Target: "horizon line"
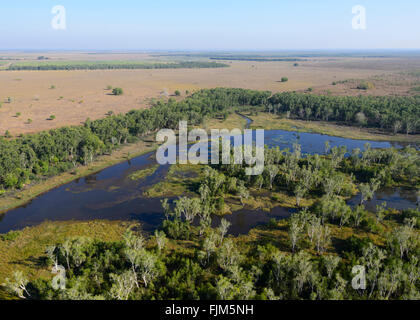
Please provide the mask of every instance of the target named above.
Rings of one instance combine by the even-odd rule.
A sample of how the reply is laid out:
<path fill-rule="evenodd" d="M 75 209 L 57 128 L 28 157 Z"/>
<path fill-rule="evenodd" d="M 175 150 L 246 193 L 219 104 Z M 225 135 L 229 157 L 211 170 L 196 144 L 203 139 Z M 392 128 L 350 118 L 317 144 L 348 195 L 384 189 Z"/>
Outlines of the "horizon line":
<path fill-rule="evenodd" d="M 418 48 L 374 48 L 376 49 L 368 48 L 317 48 L 295 49 L 290 48 L 286 49 L 234 49 L 230 48 L 220 49 L 189 49 L 185 48 L 173 49 L 167 49 L 163 48 L 159 49 L 154 48 L 144 49 L 139 48 L 135 49 L 118 48 L 112 49 L 104 49 L 98 48 L 94 49 L 90 48 L 63 48 L 59 49 L 55 48 L 0 48 L 0 52 L 5 51 L 13 51 L 18 52 L 22 51 L 43 52 L 47 51 L 56 52 L 64 51 L 81 52 L 147 52 L 217 52 L 355 52 L 353 51 L 362 52 L 399 51 L 420 51 L 420 47 Z"/>

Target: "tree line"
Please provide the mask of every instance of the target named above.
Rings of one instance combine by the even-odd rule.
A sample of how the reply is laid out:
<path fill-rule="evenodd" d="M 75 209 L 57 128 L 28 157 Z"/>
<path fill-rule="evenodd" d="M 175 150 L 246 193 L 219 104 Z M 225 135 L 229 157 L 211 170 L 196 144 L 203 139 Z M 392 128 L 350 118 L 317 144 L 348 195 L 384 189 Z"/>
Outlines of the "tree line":
<path fill-rule="evenodd" d="M 264 62 L 296 62 L 307 61 L 306 59 L 294 58 L 273 58 L 259 57 L 229 56 L 220 56 L 218 57 L 210 57 L 211 60 L 239 61 L 243 61 Z"/>
<path fill-rule="evenodd" d="M 7 70 L 15 71 L 20 70 L 91 70 L 136 69 L 177 69 L 182 68 L 186 69 L 191 68 L 218 68 L 229 67 L 229 65 L 221 63 L 211 62 L 189 61 L 184 62 L 170 63 L 152 63 L 130 62 L 79 62 L 59 63 L 55 62 L 33 63 L 16 63 L 9 66 Z"/>
<path fill-rule="evenodd" d="M 348 96 L 340 96 L 320 95 L 289 92 L 274 94 L 269 100 L 264 110 L 271 113 L 282 115 L 288 118 L 305 120 L 324 121 L 331 121 L 343 123 L 349 125 L 364 126 L 374 128 L 379 128 L 392 133 L 398 133 L 415 134 L 420 133 L 420 96 L 408 97 L 385 97 L 363 96 L 354 97 Z"/>

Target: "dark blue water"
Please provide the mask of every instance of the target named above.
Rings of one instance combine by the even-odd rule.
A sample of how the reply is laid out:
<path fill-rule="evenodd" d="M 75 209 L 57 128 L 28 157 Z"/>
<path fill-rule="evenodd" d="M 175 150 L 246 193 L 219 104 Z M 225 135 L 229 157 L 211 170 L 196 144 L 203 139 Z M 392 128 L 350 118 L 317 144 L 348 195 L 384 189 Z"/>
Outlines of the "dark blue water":
<path fill-rule="evenodd" d="M 72 182 L 52 190 L 36 198 L 26 205 L 8 212 L 0 216 L 0 234 L 13 229 L 17 229 L 40 223 L 47 220 L 57 221 L 76 220 L 109 219 L 109 220 L 132 219 L 140 220 L 147 230 L 159 223 L 161 211 L 160 199 L 149 199 L 142 196 L 143 191 L 148 187 L 162 180 L 168 171 L 169 166 L 160 166 L 153 175 L 141 180 L 141 182 L 133 180 L 127 177 L 135 171 L 146 168 L 154 162 L 150 153 L 134 159 L 108 168 L 100 172 Z"/>
<path fill-rule="evenodd" d="M 43 194 L 24 206 L 10 211 L 0 215 L 0 233 L 35 225 L 47 220 L 55 221 L 105 219 L 114 220 L 135 220 L 140 221 L 145 231 L 151 231 L 162 223 L 163 215 L 159 198 L 150 199 L 143 196 L 144 190 L 165 178 L 169 167 L 161 166 L 150 176 L 145 179 L 134 181 L 128 178 L 131 173 L 154 164 L 154 153 L 150 153 L 126 162 L 105 169 L 100 172 L 72 182 Z M 386 142 L 362 141 L 307 133 L 296 133 L 279 130 L 265 131 L 265 143 L 271 147 L 292 148 L 294 142 L 301 144 L 303 153 L 324 153 L 325 142 L 329 141 L 331 146 L 346 146 L 350 152 L 354 148 L 363 149 L 364 143 L 369 142 L 373 148 L 402 147 L 399 145 Z M 247 233 L 250 229 L 267 222 L 272 218 L 283 218 L 292 214 L 289 210 L 282 208 L 275 208 L 270 212 L 258 212 L 246 210 L 241 210 L 225 217 L 232 223 L 230 231 L 233 234 Z M 383 201 L 387 201 L 389 205 L 398 209 L 415 207 L 416 197 L 414 190 L 396 189 L 377 193 L 377 197 L 365 205 L 373 207 Z M 358 203 L 357 197 L 351 201 Z"/>
<path fill-rule="evenodd" d="M 412 189 L 406 188 L 393 188 L 385 187 L 375 192 L 373 199 L 372 199 L 364 203 L 364 205 L 368 211 L 376 211 L 376 206 L 381 204 L 385 202 L 387 207 L 399 210 L 410 209 L 416 209 L 417 197 L 416 191 Z M 360 204 L 361 195 L 359 194 L 348 201 L 348 204 L 354 206 Z"/>
<path fill-rule="evenodd" d="M 372 148 L 382 148 L 382 149 L 394 147 L 395 148 L 403 148 L 403 144 L 392 142 L 383 142 L 364 140 L 355 140 L 312 133 L 306 133 L 292 132 L 281 130 L 267 130 L 265 133 L 265 144 L 270 147 L 279 147 L 280 149 L 284 149 L 288 148 L 292 150 L 294 142 L 302 145 L 302 152 L 312 154 L 318 153 L 321 154 L 324 152 L 326 142 L 329 142 L 331 148 L 334 147 L 346 146 L 349 153 L 354 149 L 364 150 L 366 143 L 369 143 Z"/>
<path fill-rule="evenodd" d="M 358 148 L 362 150 L 368 142 L 372 148 L 402 148 L 408 145 L 407 143 L 387 142 L 382 142 L 367 140 L 361 140 L 349 139 L 314 133 L 308 133 L 294 132 L 282 130 L 265 130 L 265 144 L 271 148 L 277 146 L 281 149 L 289 148 L 291 151 L 295 143 L 302 145 L 302 153 L 314 154 L 316 153 L 320 154 L 324 153 L 326 142 L 329 142 L 331 148 L 335 147 L 346 146 L 349 153 Z M 249 118 L 241 114 L 238 114 L 247 121 L 246 128 L 249 129 L 253 121 Z M 418 148 L 417 144 L 412 146 Z"/>

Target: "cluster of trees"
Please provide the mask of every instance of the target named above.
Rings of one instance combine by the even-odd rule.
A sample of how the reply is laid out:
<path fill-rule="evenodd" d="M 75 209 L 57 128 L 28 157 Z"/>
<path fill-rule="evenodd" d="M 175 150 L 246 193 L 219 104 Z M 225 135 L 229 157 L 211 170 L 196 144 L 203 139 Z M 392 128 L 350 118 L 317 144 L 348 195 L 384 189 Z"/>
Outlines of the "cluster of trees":
<path fill-rule="evenodd" d="M 274 148 L 265 150 L 265 165 L 263 173 L 257 176 L 249 176 L 245 174 L 246 165 L 214 165 L 212 170 L 217 171 L 211 175 L 216 183 L 204 183 L 199 191 L 203 194 L 209 194 L 211 199 L 217 197 L 222 202 L 223 194 L 228 192 L 238 195 L 241 201 L 249 197 L 248 188 L 260 189 L 264 188 L 274 191 L 284 191 L 296 197 L 296 205 L 300 206 L 302 199 L 306 197 L 335 196 L 347 197 L 352 195 L 357 187 L 361 194 L 361 204 L 372 198 L 379 187 L 387 185 L 404 184 L 414 186 L 418 185 L 420 174 L 420 154 L 416 149 L 408 147 L 401 150 L 393 149 L 372 149 L 368 143 L 365 146 L 365 150 L 355 149 L 349 154 L 344 146 L 330 148 L 328 142 L 325 147 L 326 155 L 322 157 L 318 154 L 310 155 L 302 155 L 300 144 L 295 144 L 293 151 Z M 204 189 L 211 191 L 201 192 L 204 185 L 215 185 L 214 190 L 210 187 Z"/>
<path fill-rule="evenodd" d="M 73 62 L 63 63 L 55 62 L 33 63 L 17 63 L 11 64 L 8 68 L 8 70 L 88 70 L 121 69 L 168 69 L 191 68 L 217 68 L 230 67 L 227 65 L 222 63 L 210 62 L 188 61 L 183 62 L 171 63 L 154 63 L 132 62 Z"/>
<path fill-rule="evenodd" d="M 383 245 L 376 245 L 369 237 L 363 238 L 352 236 L 346 240 L 340 251 L 335 251 L 331 243 L 331 229 L 336 220 L 332 215 L 326 218 L 316 208 L 303 210 L 293 215 L 287 222 L 289 247 L 282 245 L 280 251 L 277 240 L 243 242 L 228 235 L 229 224 L 225 219 L 215 228 L 211 228 L 211 216 L 205 214 L 205 203 L 200 199 L 179 198 L 172 210 L 166 201 L 162 201 L 167 216 L 162 229 L 157 231 L 147 240 L 142 234 L 127 230 L 120 242 L 104 242 L 82 238 L 68 239 L 62 243 L 47 248 L 44 264 L 50 268 L 65 271 L 51 280 L 39 279 L 29 282 L 25 274 L 18 271 L 3 284 L 7 290 L 21 298 L 34 299 L 73 299 L 77 300 L 108 299 L 124 300 L 135 299 L 272 299 L 420 299 L 420 242 L 416 218 L 407 219 L 393 230 L 380 234 L 386 239 Z M 352 270 L 355 265 L 364 266 L 366 289 L 353 288 L 354 274 Z M 199 227 L 193 224 L 194 217 L 201 217 Z M 173 230 L 187 229 L 183 236 Z M 183 239 L 187 239 L 195 245 L 185 245 Z M 270 228 L 277 229 L 275 222 Z"/>
<path fill-rule="evenodd" d="M 207 117 L 219 117 L 229 112 L 232 106 L 259 105 L 266 101 L 270 95 L 270 93 L 238 89 L 221 89 L 216 89 L 199 91 L 182 101 L 177 102 L 173 99 L 166 101 L 158 101 L 150 109 L 142 110 L 133 110 L 124 115 L 112 115 L 106 118 L 93 121 L 87 120 L 83 126 L 65 127 L 35 134 L 27 135 L 14 139 L 8 139 L 0 138 L 0 193 L 12 188 L 21 188 L 26 184 L 43 176 L 51 176 L 73 169 L 79 165 L 86 165 L 92 162 L 96 156 L 110 152 L 122 144 L 132 142 L 141 137 L 152 133 L 162 128 L 176 129 L 180 120 L 185 120 L 194 125 L 198 125 Z"/>
<path fill-rule="evenodd" d="M 268 112 L 283 115 L 287 117 L 305 120 L 317 120 L 341 122 L 350 125 L 356 125 L 379 128 L 395 133 L 402 132 L 407 134 L 420 132 L 420 96 L 408 97 L 375 97 L 369 96 L 349 97 L 295 93 L 280 93 L 272 95 L 264 109 Z"/>
<path fill-rule="evenodd" d="M 363 228 L 384 238 L 386 243 L 380 247 L 376 245 L 368 238 L 358 238 L 353 235 L 348 240 L 347 247 L 343 252 L 343 257 L 349 260 L 353 266 L 358 265 L 365 267 L 367 287 L 362 296 L 366 298 L 383 299 L 398 298 L 419 299 L 420 295 L 418 284 L 420 278 L 419 259 L 419 236 L 417 219 L 420 212 L 413 210 L 416 216 L 404 219 L 402 224 L 386 232 L 382 226 L 383 219 L 386 211 L 382 205 L 378 207 L 373 219 L 362 205 L 351 209 L 340 198 L 323 198 L 314 208 L 313 213 L 306 209 L 291 217 L 289 223 L 289 238 L 293 252 L 297 247 L 315 250 L 320 254 L 324 253 L 331 244 L 331 230 L 327 223 L 336 224 L 341 227 L 345 224 L 352 225 L 353 229 Z M 324 255 L 322 259 L 326 263 L 324 267 L 330 277 L 343 259 L 337 256 L 328 256 Z M 337 280 L 344 281 L 343 278 L 339 279 L 337 274 Z"/>

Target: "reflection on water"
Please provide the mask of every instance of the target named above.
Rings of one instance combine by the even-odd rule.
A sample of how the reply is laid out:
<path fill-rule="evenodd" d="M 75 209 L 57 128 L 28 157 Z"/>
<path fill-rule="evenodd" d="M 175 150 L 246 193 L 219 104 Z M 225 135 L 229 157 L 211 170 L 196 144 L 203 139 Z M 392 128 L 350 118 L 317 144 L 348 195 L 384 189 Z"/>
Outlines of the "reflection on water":
<path fill-rule="evenodd" d="M 125 162 L 108 168 L 100 172 L 75 181 L 45 193 L 24 206 L 10 211 L 0 216 L 0 233 L 4 233 L 14 229 L 18 229 L 28 226 L 35 225 L 47 220 L 55 221 L 104 219 L 115 220 L 135 220 L 140 221 L 144 230 L 151 231 L 159 225 L 164 217 L 159 198 L 152 199 L 144 198 L 142 194 L 145 189 L 156 183 L 165 179 L 169 166 L 161 166 L 151 175 L 138 181 L 132 180 L 127 176 L 138 170 L 154 164 L 153 152 Z M 297 133 L 279 130 L 265 131 L 265 143 L 271 147 L 291 148 L 296 141 L 301 144 L 303 153 L 323 153 L 325 141 L 329 141 L 331 146 L 346 146 L 350 152 L 354 147 L 363 149 L 364 143 L 369 142 L 373 148 L 401 147 L 401 145 L 384 142 L 364 141 L 333 137 L 324 135 L 305 133 Z M 287 208 L 274 208 L 271 212 L 241 210 L 225 217 L 232 224 L 230 231 L 233 235 L 246 233 L 252 228 L 266 223 L 272 218 L 286 218 L 292 213 Z M 405 189 L 383 189 L 377 193 L 373 200 L 365 204 L 370 209 L 374 209 L 376 205 L 386 201 L 390 207 L 399 209 L 408 208 L 415 208 L 416 198 L 415 192 Z M 359 199 L 356 197 L 350 200 L 350 204 L 358 204 Z M 220 218 L 215 216 L 214 223 L 218 224 Z"/>
<path fill-rule="evenodd" d="M 151 154 L 147 154 L 131 160 L 131 165 L 126 162 L 106 169 L 96 174 L 82 178 L 60 187 L 40 196 L 24 206 L 10 211 L 4 215 L 0 225 L 0 232 L 4 233 L 12 229 L 17 229 L 32 225 L 38 224 L 46 220 L 55 220 L 59 221 L 70 220 L 89 220 L 93 219 L 128 220 L 136 216 L 139 212 L 147 214 L 157 214 L 161 213 L 160 203 L 159 199 L 148 199 L 142 197 L 143 190 L 163 179 L 168 171 L 169 166 L 161 166 L 150 176 L 139 181 L 131 180 L 128 176 L 138 170 L 145 168 L 152 163 Z"/>
<path fill-rule="evenodd" d="M 366 140 L 357 140 L 331 136 L 322 134 L 297 132 L 281 130 L 265 130 L 265 144 L 271 147 L 278 147 L 283 150 L 287 148 L 292 149 L 294 143 L 299 143 L 302 147 L 302 152 L 312 154 L 317 153 L 321 154 L 324 153 L 325 145 L 326 141 L 330 143 L 330 147 L 335 147 L 346 146 L 349 153 L 354 149 L 358 148 L 363 150 L 366 143 L 370 144 L 372 148 L 402 148 L 410 145 L 409 143 L 391 142 L 385 142 Z M 252 122 L 251 119 L 241 114 L 238 114 L 247 121 L 246 128 L 249 128 Z M 411 146 L 418 148 L 418 143 Z"/>
<path fill-rule="evenodd" d="M 270 212 L 249 210 L 243 209 L 233 213 L 232 215 L 226 215 L 222 217 L 218 216 L 213 217 L 213 226 L 219 226 L 221 218 L 225 219 L 231 223 L 231 226 L 229 230 L 229 233 L 235 236 L 242 234 L 247 234 L 251 229 L 261 225 L 267 224 L 271 219 L 282 219 L 290 217 L 291 214 L 295 212 L 295 210 L 281 207 L 274 207 Z"/>
<path fill-rule="evenodd" d="M 299 133 L 280 130 L 270 130 L 265 132 L 265 144 L 271 147 L 278 147 L 282 149 L 288 148 L 292 149 L 294 143 L 302 144 L 302 151 L 305 153 L 314 154 L 316 153 L 323 154 L 325 149 L 325 143 L 328 141 L 331 147 L 335 147 L 346 146 L 349 153 L 354 149 L 358 148 L 363 150 L 366 143 L 370 144 L 372 148 L 401 148 L 405 146 L 399 143 L 391 142 L 383 142 L 364 140 L 355 140 L 319 134 L 309 133 Z"/>
<path fill-rule="evenodd" d="M 386 202 L 388 208 L 391 208 L 399 210 L 408 209 L 416 209 L 417 195 L 416 190 L 412 189 L 404 188 L 392 188 L 386 187 L 377 191 L 374 196 L 372 200 L 364 202 L 364 205 L 368 211 L 376 211 L 376 206 Z M 360 204 L 361 195 L 359 194 L 348 201 L 348 204 L 354 206 Z"/>

